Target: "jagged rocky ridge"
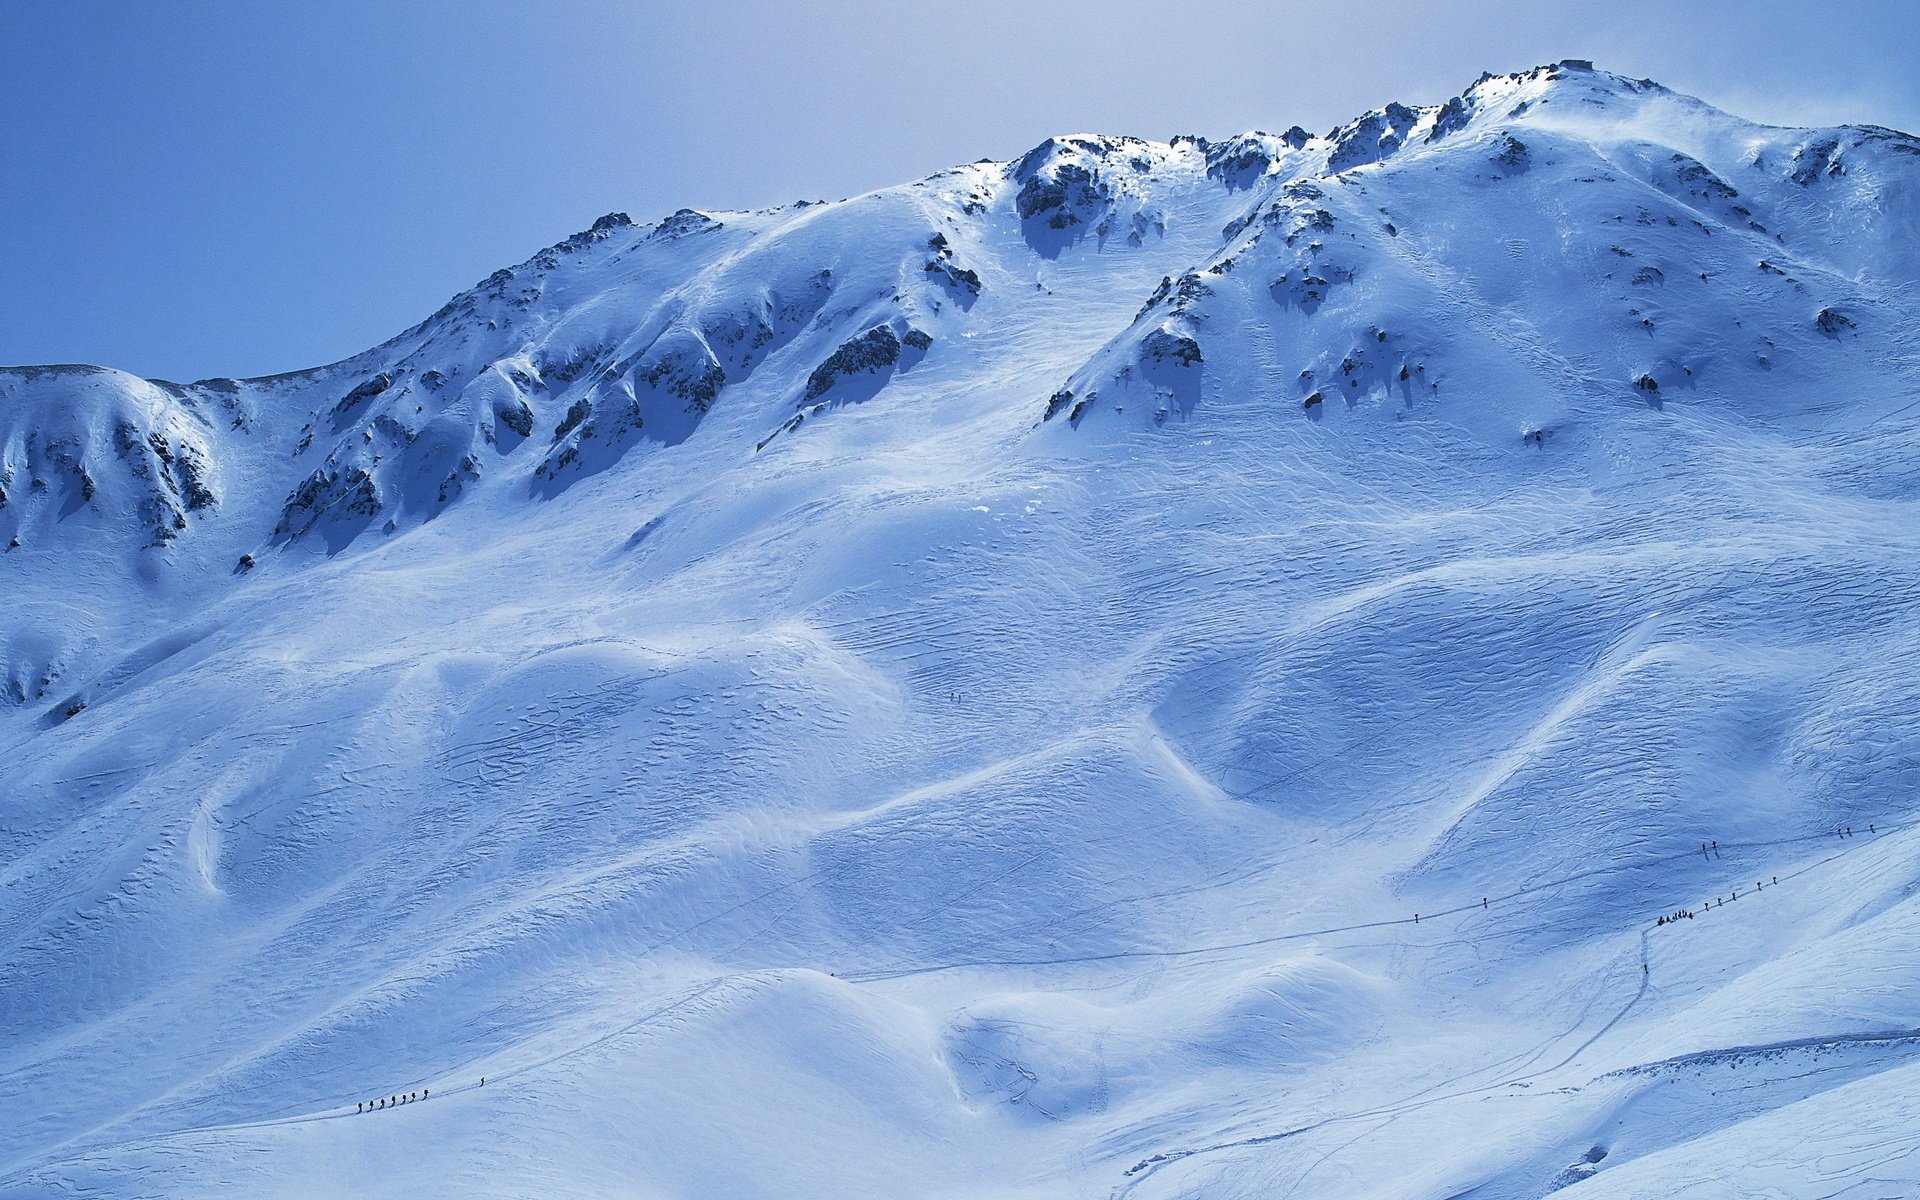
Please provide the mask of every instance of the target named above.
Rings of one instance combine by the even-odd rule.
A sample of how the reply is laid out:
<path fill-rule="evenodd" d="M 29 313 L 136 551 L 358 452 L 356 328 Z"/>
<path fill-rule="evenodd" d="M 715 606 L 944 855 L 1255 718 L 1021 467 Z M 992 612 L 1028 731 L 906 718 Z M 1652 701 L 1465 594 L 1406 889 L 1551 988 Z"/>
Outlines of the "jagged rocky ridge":
<path fill-rule="evenodd" d="M 429 520 L 509 462 L 528 462 L 530 495 L 549 496 L 645 447 L 679 445 L 772 355 L 798 354 L 804 385 L 769 411 L 753 447 L 819 413 L 834 382 L 857 373 L 877 392 L 903 363 L 962 330 L 988 283 L 972 247 L 994 223 L 1011 220 L 1038 261 L 1164 245 L 1174 204 L 1223 214 L 1213 245 L 1151 291 L 1131 325 L 1056 386 L 1040 389 L 1038 416 L 1077 423 L 1106 403 L 1160 420 L 1192 410 L 1210 357 L 1244 353 L 1248 322 L 1269 332 L 1302 409 L 1396 392 L 1404 404 L 1483 384 L 1457 364 L 1432 362 L 1473 327 L 1446 328 L 1419 308 L 1486 267 L 1450 261 L 1423 201 L 1431 188 L 1472 199 L 1484 229 L 1523 224 L 1535 191 L 1569 198 L 1550 273 L 1528 258 L 1502 289 L 1535 287 L 1536 303 L 1598 314 L 1644 339 L 1618 342 L 1582 375 L 1646 394 L 1715 375 L 1730 388 L 1755 371 L 1805 366 L 1795 386 L 1816 387 L 1819 342 L 1860 333 L 1857 278 L 1911 279 L 1920 253 L 1901 233 L 1920 147 L 1911 136 L 1866 127 L 1798 132 L 1743 125 L 1662 87 L 1570 61 L 1515 75 L 1486 76 L 1444 105 L 1387 105 L 1317 138 L 1302 131 L 1156 142 L 1086 136 L 1050 139 L 1007 165 L 985 163 L 857 201 L 720 217 L 686 210 L 644 228 L 618 213 L 477 285 L 392 342 L 334 366 L 274 380 L 155 384 L 114 376 L 124 417 L 90 432 L 31 428 L 32 393 L 62 391 L 81 371 L 12 375 L 10 450 L 0 480 L 6 538 L 28 540 L 32 497 L 45 494 L 54 512 L 92 506 L 101 470 L 125 472 L 142 542 L 162 549 L 214 509 L 216 460 L 260 439 L 243 423 L 186 415 L 221 403 L 254 413 L 271 393 L 271 424 L 310 404 L 292 449 L 295 468 L 259 549 L 315 541 L 337 551 L 365 534 Z M 1700 351 L 1695 326 L 1659 316 L 1688 309 L 1733 314 L 1747 352 Z M 1640 136 L 1649 107 L 1721 126 L 1688 147 L 1658 145 Z M 1021 299 L 1018 263 L 998 262 L 1010 303 Z M 1492 190 L 1527 176 L 1526 193 Z M 1777 293 L 1756 306 L 1756 283 Z"/>

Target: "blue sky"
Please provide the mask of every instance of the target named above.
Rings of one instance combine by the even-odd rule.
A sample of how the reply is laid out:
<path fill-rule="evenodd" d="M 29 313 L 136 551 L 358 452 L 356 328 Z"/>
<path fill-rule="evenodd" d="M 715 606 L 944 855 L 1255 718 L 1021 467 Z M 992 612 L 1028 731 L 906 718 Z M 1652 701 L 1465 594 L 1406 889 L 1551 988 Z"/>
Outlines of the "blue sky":
<path fill-rule="evenodd" d="M 483 276 L 617 209 L 644 220 L 682 207 L 747 207 L 852 194 L 981 157 L 1010 158 L 1051 133 L 1088 130 L 1157 137 L 1303 125 L 1320 132 L 1384 101 L 1435 102 L 1478 76 L 1573 56 L 1688 91 L 1747 116 L 1784 123 L 1867 122 L 1920 130 L 1920 5 L 1907 2 L 1454 3 L 1354 0 L 1345 3 L 975 0 L 724 3 L 471 0 L 141 3 L 0 3 L 0 362 L 92 361 L 171 379 L 268 373 L 330 361 L 385 339 Z"/>

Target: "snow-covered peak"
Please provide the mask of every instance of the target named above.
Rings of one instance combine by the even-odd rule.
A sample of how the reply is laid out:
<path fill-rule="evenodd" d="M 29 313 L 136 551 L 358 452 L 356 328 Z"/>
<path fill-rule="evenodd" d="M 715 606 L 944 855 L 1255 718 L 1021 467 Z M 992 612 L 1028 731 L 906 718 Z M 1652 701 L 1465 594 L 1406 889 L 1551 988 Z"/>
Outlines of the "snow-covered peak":
<path fill-rule="evenodd" d="M 1636 79 L 1595 68 L 1591 61 L 1568 59 L 1523 71 L 1503 74 L 1485 73 L 1461 94 L 1461 98 L 1476 108 L 1512 116 L 1514 107 L 1569 103 L 1598 107 L 1620 107 L 1650 98 L 1676 97 L 1680 95 L 1650 79 Z M 1694 105 L 1702 102 L 1685 97 Z"/>
<path fill-rule="evenodd" d="M 209 381 L 188 387 L 137 378 L 124 372 L 94 366 L 0 367 L 0 541 L 12 549 L 49 539 L 69 524 L 122 534 L 145 546 L 164 547 L 217 506 L 223 489 L 218 445 L 225 431 L 243 428 L 247 419 L 230 381 Z"/>
<path fill-rule="evenodd" d="M 1906 135 L 1864 128 L 1795 132 L 1751 124 L 1659 86 L 1570 61 L 1482 78 L 1443 105 L 1386 104 L 1318 138 L 1302 130 L 1165 141 L 1091 134 L 1053 136 L 1007 163 L 984 162 L 847 200 L 744 213 L 681 211 L 646 223 L 617 212 L 482 281 L 394 339 L 337 364 L 270 380 L 198 385 L 181 396 L 231 396 L 237 412 L 257 415 L 263 442 L 289 449 L 284 468 L 254 473 L 281 496 L 266 542 L 296 545 L 344 517 L 349 524 L 318 541 L 335 547 L 430 520 L 497 473 L 535 497 L 690 438 L 717 412 L 741 444 L 760 447 L 863 390 L 828 385 L 877 346 L 898 345 L 886 364 L 858 372 L 870 384 L 984 333 L 983 320 L 1021 319 L 1063 268 L 1135 294 L 1140 340 L 1200 345 L 1207 278 L 1281 255 L 1305 259 L 1261 268 L 1310 304 L 1361 275 L 1435 261 L 1472 276 L 1490 269 L 1460 242 L 1429 240 L 1470 179 L 1509 180 L 1505 192 L 1474 194 L 1469 207 L 1489 230 L 1521 220 L 1527 206 L 1584 198 L 1566 213 L 1560 234 L 1602 256 L 1621 243 L 1618 221 L 1703 223 L 1746 239 L 1731 252 L 1794 276 L 1815 313 L 1846 289 L 1814 288 L 1791 264 L 1846 277 L 1914 278 L 1920 256 L 1911 236 L 1918 143 Z M 8 417 L 18 460 L 43 413 L 13 399 Z M 1695 252 L 1670 250 L 1659 268 L 1669 279 L 1702 274 Z M 1356 185 L 1389 190 L 1368 204 L 1343 190 Z M 68 445 L 68 433 L 49 427 L 33 444 Z M 1164 329 L 1153 311 L 1170 305 L 1185 315 Z M 1659 355 L 1640 354 L 1632 372 L 1657 372 Z M 1603 265 L 1585 272 L 1587 284 L 1610 276 Z"/>
<path fill-rule="evenodd" d="M 1328 152 L 1320 168 L 1332 175 L 1388 159 L 1404 148 L 1411 151 L 1459 134 L 1522 126 L 1576 131 L 1604 142 L 1637 138 L 1649 129 L 1687 138 L 1690 126 L 1702 121 L 1746 128 L 1749 124 L 1647 79 L 1635 79 L 1599 70 L 1585 60 L 1564 61 L 1510 74 L 1484 74 L 1460 94 L 1440 104 L 1415 106 L 1391 102 L 1332 130 L 1324 139 Z"/>

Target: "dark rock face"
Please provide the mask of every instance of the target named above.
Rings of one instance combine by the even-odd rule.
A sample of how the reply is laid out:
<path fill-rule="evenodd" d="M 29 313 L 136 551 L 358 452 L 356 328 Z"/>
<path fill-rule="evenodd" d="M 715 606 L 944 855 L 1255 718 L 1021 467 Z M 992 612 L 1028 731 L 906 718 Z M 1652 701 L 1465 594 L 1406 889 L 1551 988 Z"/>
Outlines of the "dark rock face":
<path fill-rule="evenodd" d="M 284 543 L 298 539 L 327 519 L 362 527 L 383 510 L 378 485 L 367 468 L 356 465 L 343 465 L 328 463 L 309 475 L 288 499 L 273 533 L 274 541 Z"/>
<path fill-rule="evenodd" d="M 1705 216 L 1735 227 L 1763 233 L 1768 232 L 1753 216 L 1752 211 L 1742 202 L 1740 193 L 1703 163 L 1683 153 L 1668 151 L 1656 153 L 1643 149 L 1647 182 L 1661 192 Z"/>
<path fill-rule="evenodd" d="M 343 396 L 330 413 L 337 433 L 363 404 L 386 391 L 392 386 L 393 380 L 389 372 L 381 372 L 360 383 Z"/>
<path fill-rule="evenodd" d="M 451 386 L 452 372 L 443 373 L 439 388 L 422 376 L 407 378 L 395 370 L 372 396 L 372 408 L 359 416 L 285 500 L 270 541 L 282 546 L 315 536 L 331 554 L 345 547 L 383 517 L 390 533 L 403 521 L 429 521 L 470 489 L 483 473 L 480 447 L 490 445 L 502 453 L 501 434 L 505 432 L 512 446 L 533 429 L 533 416 L 511 375 L 532 382 L 522 369 L 488 369 L 456 397 Z"/>
<path fill-rule="evenodd" d="M 1230 189 L 1238 190 L 1251 187 L 1272 168 L 1274 160 L 1264 144 L 1256 139 L 1235 139 L 1207 146 L 1206 160 L 1208 176 L 1222 182 Z"/>
<path fill-rule="evenodd" d="M 549 383 L 587 380 L 585 394 L 575 397 L 553 433 L 551 450 L 535 472 L 535 493 L 550 496 L 583 478 L 608 469 L 645 441 L 668 447 L 686 441 L 715 404 L 724 388 L 747 378 L 768 355 L 791 340 L 819 313 L 833 292 L 833 272 L 824 269 L 767 288 L 743 306 L 685 312 L 641 350 L 624 358 L 605 350 L 586 353 L 547 373 Z"/>
<path fill-rule="evenodd" d="M 1042 218 L 1051 229 L 1064 229 L 1083 222 L 1082 210 L 1097 209 L 1108 197 L 1089 170 L 1076 164 L 1064 164 L 1046 176 L 1035 176 L 1026 180 L 1016 198 L 1016 210 L 1023 220 Z"/>
<path fill-rule="evenodd" d="M 1692 195 L 1702 198 L 1728 200 L 1737 198 L 1739 193 L 1702 163 L 1688 155 L 1676 152 L 1668 159 L 1672 169 L 1672 178 Z"/>
<path fill-rule="evenodd" d="M 1163 423 L 1172 416 L 1189 416 L 1198 400 L 1204 353 L 1197 339 L 1188 331 L 1202 301 L 1215 294 L 1205 278 L 1231 270 L 1230 260 L 1222 259 L 1204 272 L 1187 272 L 1176 278 L 1164 276 L 1127 328 L 1100 356 L 1051 395 L 1041 417 L 1043 423 L 1065 412 L 1068 423 L 1076 428 L 1105 390 L 1119 413 L 1143 401 L 1155 424 Z"/>
<path fill-rule="evenodd" d="M 1792 158 L 1787 178 L 1802 187 L 1808 187 L 1824 175 L 1838 175 L 1846 173 L 1839 152 L 1838 138 L 1825 138 L 1804 145 L 1797 149 Z"/>
<path fill-rule="evenodd" d="M 187 528 L 187 514 L 212 507 L 217 501 L 207 482 L 208 468 L 203 450 L 183 441 L 177 444 L 157 430 L 144 435 L 131 421 L 121 421 L 114 429 L 115 453 L 133 477 L 143 485 L 137 505 L 141 517 L 152 533 L 151 545 L 164 546 Z M 90 502 L 94 492 L 93 480 L 82 472 L 82 494 Z"/>
<path fill-rule="evenodd" d="M 562 241 L 539 252 L 526 265 L 541 270 L 550 270 L 557 265 L 563 256 L 576 253 L 636 227 L 628 214 L 616 212 L 607 214 L 595 221 L 589 229 L 575 233 Z M 501 276 L 513 277 L 516 273 L 511 270 L 497 273 L 482 285 L 498 287 L 506 282 Z"/>
<path fill-rule="evenodd" d="M 555 444 L 563 440 L 581 426 L 593 412 L 593 406 L 587 399 L 582 398 L 574 401 L 556 427 L 552 439 Z"/>
<path fill-rule="evenodd" d="M 534 423 L 534 415 L 530 407 L 523 401 L 512 402 L 495 406 L 495 417 L 500 426 L 522 439 L 531 436 Z"/>
<path fill-rule="evenodd" d="M 955 261 L 953 249 L 944 234 L 935 232 L 926 244 L 934 256 L 923 265 L 923 273 L 934 279 L 964 308 L 969 308 L 981 293 L 982 283 L 978 274 L 972 270 L 961 266 Z"/>
<path fill-rule="evenodd" d="M 891 322 L 875 325 L 843 343 L 811 373 L 798 404 L 798 411 L 755 445 L 758 452 L 779 437 L 796 431 L 807 419 L 840 405 L 865 403 L 883 390 L 898 372 L 910 370 L 933 345 L 933 337 L 924 331 L 906 325 L 898 334 L 895 327 L 905 325 L 898 317 Z"/>
<path fill-rule="evenodd" d="M 1356 275 L 1351 269 L 1331 264 L 1310 264 L 1297 270 L 1284 273 L 1269 286 L 1269 294 L 1283 306 L 1297 307 L 1310 314 L 1318 309 L 1338 285 L 1351 283 Z"/>
<path fill-rule="evenodd" d="M 1380 161 L 1399 149 L 1419 117 L 1418 112 L 1402 104 L 1392 103 L 1330 134 L 1333 147 L 1328 160 L 1328 173 L 1335 174 Z"/>
<path fill-rule="evenodd" d="M 841 345 L 810 374 L 801 403 L 809 403 L 823 396 L 844 378 L 857 374 L 889 370 L 898 363 L 901 355 L 902 341 L 889 325 L 882 324 L 869 329 Z"/>
<path fill-rule="evenodd" d="M 549 386 L 571 383 L 595 369 L 601 360 L 594 352 L 583 352 L 563 357 L 548 357 L 544 355 L 535 360 L 540 377 Z"/>
<path fill-rule="evenodd" d="M 1213 292 L 1198 274 L 1186 272 L 1177 279 L 1165 275 L 1136 314 L 1133 321 L 1137 324 L 1158 308 L 1165 307 L 1170 314 L 1176 315 L 1187 311 Z"/>
<path fill-rule="evenodd" d="M 1055 257 L 1086 231 L 1101 225 L 1118 192 L 1101 172 L 1120 147 L 1085 139 L 1050 139 L 1014 163 L 1012 177 L 1021 184 L 1015 197 L 1015 209 L 1028 244 L 1045 257 Z"/>
<path fill-rule="evenodd" d="M 970 269 L 960 267 L 948 262 L 931 261 L 924 266 L 925 273 L 938 278 L 942 285 L 952 292 L 963 306 L 970 306 L 972 300 L 979 296 L 983 285 L 977 273 Z"/>
<path fill-rule="evenodd" d="M 1142 343 L 1142 361 L 1149 363 L 1166 363 L 1181 367 L 1197 366 L 1205 360 L 1198 342 L 1191 337 L 1163 329 L 1155 329 Z"/>
<path fill-rule="evenodd" d="M 689 209 L 682 209 L 661 221 L 648 236 L 652 238 L 678 238 L 700 233 L 714 232 L 724 227 L 722 223 L 702 213 Z"/>
<path fill-rule="evenodd" d="M 1475 102 L 1465 96 L 1457 96 L 1448 100 L 1442 107 L 1429 131 L 1427 141 L 1432 142 L 1437 141 L 1466 127 L 1476 110 Z"/>
<path fill-rule="evenodd" d="M 706 345 L 695 339 L 686 339 L 671 345 L 656 344 L 645 361 L 636 365 L 632 372 L 638 394 L 641 385 L 681 401 L 685 412 L 697 417 L 707 412 L 727 379 L 727 374 Z"/>
<path fill-rule="evenodd" d="M 1815 325 L 1824 335 L 1837 336 L 1844 330 L 1851 330 L 1857 328 L 1856 322 L 1841 311 L 1831 308 L 1822 308 L 1816 316 Z"/>
<path fill-rule="evenodd" d="M 1845 178 L 1850 172 L 1850 161 L 1856 152 L 1871 147 L 1896 155 L 1920 157 L 1920 139 L 1906 133 L 1874 126 L 1847 126 L 1842 130 L 1813 137 L 1796 148 L 1787 167 L 1785 177 L 1800 187 L 1809 188 L 1824 180 Z"/>
<path fill-rule="evenodd" d="M 565 433 L 556 433 L 561 439 L 576 434 L 557 448 L 536 470 L 536 477 L 549 482 L 558 482 L 568 472 L 592 473 L 603 469 L 622 456 L 645 426 L 639 403 L 629 397 L 624 399 L 616 395 L 598 406 L 583 399 L 570 407 L 567 418 L 562 423 Z"/>

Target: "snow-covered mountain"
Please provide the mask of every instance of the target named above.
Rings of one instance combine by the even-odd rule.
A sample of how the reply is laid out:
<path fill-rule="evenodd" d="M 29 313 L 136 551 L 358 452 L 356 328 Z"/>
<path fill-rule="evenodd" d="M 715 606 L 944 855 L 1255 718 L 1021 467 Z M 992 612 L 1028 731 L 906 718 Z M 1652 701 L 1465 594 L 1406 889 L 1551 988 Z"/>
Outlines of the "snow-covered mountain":
<path fill-rule="evenodd" d="M 1755 125 L 1659 86 L 1568 63 L 1483 79 L 1439 107 L 1385 106 L 1331 132 L 1154 141 L 1080 134 L 842 202 L 596 222 L 356 358 L 288 376 L 175 384 L 82 365 L 0 371 L 0 1196 L 553 1196 L 1703 1197 L 1920 1194 L 1920 263 L 1920 139 L 1883 129 Z"/>

